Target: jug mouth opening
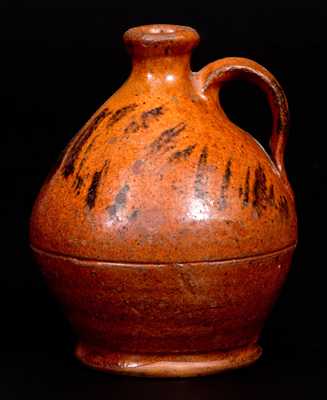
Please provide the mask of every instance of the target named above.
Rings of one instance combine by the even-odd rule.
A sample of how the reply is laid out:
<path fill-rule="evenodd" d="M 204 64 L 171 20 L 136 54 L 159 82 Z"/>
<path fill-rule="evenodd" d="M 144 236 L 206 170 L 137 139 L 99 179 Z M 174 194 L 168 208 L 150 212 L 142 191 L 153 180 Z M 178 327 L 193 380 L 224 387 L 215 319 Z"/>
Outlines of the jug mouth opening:
<path fill-rule="evenodd" d="M 125 32 L 123 38 L 128 50 L 132 53 L 138 53 L 142 52 L 149 53 L 149 55 L 161 54 L 165 55 L 187 53 L 198 44 L 200 38 L 197 32 L 193 28 L 185 26 L 165 24 L 155 24 L 151 25 L 146 25 L 132 28 Z"/>

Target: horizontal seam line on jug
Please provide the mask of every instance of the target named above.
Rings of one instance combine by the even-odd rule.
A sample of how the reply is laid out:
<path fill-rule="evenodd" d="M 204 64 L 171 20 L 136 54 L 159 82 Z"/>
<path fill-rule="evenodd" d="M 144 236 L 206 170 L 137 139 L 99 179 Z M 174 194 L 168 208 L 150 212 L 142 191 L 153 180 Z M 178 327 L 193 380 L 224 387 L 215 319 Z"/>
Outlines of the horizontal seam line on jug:
<path fill-rule="evenodd" d="M 294 244 L 290 245 L 275 251 L 259 254 L 251 256 L 246 256 L 238 258 L 234 258 L 217 260 L 208 260 L 186 261 L 157 262 L 153 262 L 147 261 L 148 262 L 136 261 L 113 261 L 74 256 L 41 249 L 35 246 L 30 245 L 33 250 L 39 253 L 42 253 L 50 256 L 83 262 L 102 263 L 113 264 L 125 266 L 131 266 L 140 265 L 145 266 L 149 265 L 163 266 L 181 264 L 201 264 L 205 263 L 209 264 L 220 263 L 226 263 L 244 261 L 249 261 L 271 256 L 277 255 L 284 252 L 296 247 L 297 243 L 296 241 Z"/>

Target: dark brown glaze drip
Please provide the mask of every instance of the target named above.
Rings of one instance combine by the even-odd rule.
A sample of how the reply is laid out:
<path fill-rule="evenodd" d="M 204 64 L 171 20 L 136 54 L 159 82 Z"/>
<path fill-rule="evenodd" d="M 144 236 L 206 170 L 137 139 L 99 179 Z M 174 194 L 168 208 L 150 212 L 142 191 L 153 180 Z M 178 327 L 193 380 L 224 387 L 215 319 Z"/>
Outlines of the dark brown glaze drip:
<path fill-rule="evenodd" d="M 243 199 L 242 203 L 244 207 L 247 207 L 249 203 L 249 199 L 250 185 L 250 168 L 248 167 L 245 180 L 245 184 L 244 188 Z"/>
<path fill-rule="evenodd" d="M 74 188 L 78 196 L 80 193 L 80 191 L 83 185 L 84 181 L 84 179 L 82 177 L 78 176 L 77 177 L 74 182 Z"/>
<path fill-rule="evenodd" d="M 114 203 L 108 207 L 107 208 L 108 213 L 111 218 L 115 217 L 117 214 L 117 212 L 125 207 L 127 200 L 127 193 L 128 193 L 130 189 L 128 184 L 125 184 L 120 190 L 116 196 L 115 199 Z"/>
<path fill-rule="evenodd" d="M 287 200 L 285 196 L 281 196 L 278 203 L 278 209 L 280 214 L 282 218 L 287 219 L 289 218 L 289 208 Z"/>
<path fill-rule="evenodd" d="M 85 144 L 90 137 L 93 132 L 98 126 L 103 119 L 107 116 L 111 114 L 106 107 L 98 115 L 97 114 L 86 128 L 79 136 L 68 152 L 63 166 L 63 170 L 62 174 L 64 178 L 67 178 L 74 173 L 75 169 L 75 164 L 82 149 Z"/>
<path fill-rule="evenodd" d="M 188 146 L 184 149 L 183 150 L 174 152 L 169 158 L 169 160 L 170 162 L 178 160 L 187 160 L 190 155 L 191 155 L 193 151 L 196 146 L 196 144 L 194 144 L 189 146 Z"/>
<path fill-rule="evenodd" d="M 112 113 L 111 117 L 108 119 L 107 128 L 108 129 L 115 125 L 115 124 L 123 118 L 129 113 L 133 111 L 137 108 L 137 104 L 133 104 L 135 103 L 128 105 L 121 108 Z"/>
<path fill-rule="evenodd" d="M 267 197 L 267 191 L 266 176 L 263 169 L 260 164 L 259 164 L 257 168 L 255 170 L 255 178 L 253 188 L 253 200 L 252 204 L 257 213 L 258 216 L 261 216 L 263 210 L 266 209 Z"/>
<path fill-rule="evenodd" d="M 221 187 L 221 190 L 219 202 L 219 209 L 221 210 L 225 209 L 227 205 L 226 194 L 227 193 L 230 182 L 231 176 L 232 176 L 232 172 L 231 167 L 232 161 L 233 160 L 229 159 L 226 165 L 226 166 Z"/>
<path fill-rule="evenodd" d="M 110 162 L 109 160 L 105 160 L 104 165 L 102 169 L 103 173 L 102 172 L 102 177 L 105 177 L 107 175 L 109 168 Z"/>
<path fill-rule="evenodd" d="M 124 128 L 124 132 L 125 134 L 132 133 L 136 133 L 139 129 L 140 128 L 139 124 L 135 121 L 131 121 L 129 125 L 128 125 Z"/>
<path fill-rule="evenodd" d="M 134 221 L 138 218 L 140 211 L 139 209 L 135 209 L 135 211 L 134 209 L 128 217 L 129 222 L 130 221 Z"/>
<path fill-rule="evenodd" d="M 76 174 L 75 180 L 73 184 L 74 186 L 76 182 L 81 175 L 81 171 L 82 171 L 84 165 L 88 158 L 87 152 L 85 152 L 84 155 L 79 164 L 78 167 Z"/>
<path fill-rule="evenodd" d="M 86 204 L 89 209 L 92 209 L 95 205 L 96 199 L 98 194 L 98 190 L 100 183 L 101 179 L 107 174 L 109 165 L 109 161 L 107 160 L 106 160 L 101 170 L 99 171 L 95 171 L 94 175 L 93 175 L 91 183 L 88 189 L 87 195 L 86 198 Z M 79 178 L 82 179 L 82 184 L 83 182 L 83 178 Z"/>
<path fill-rule="evenodd" d="M 159 106 L 148 111 L 143 112 L 141 116 L 142 126 L 145 129 L 149 127 L 149 122 L 153 119 L 157 120 L 156 119 L 160 116 L 163 115 L 163 106 Z"/>
<path fill-rule="evenodd" d="M 152 154 L 161 151 L 162 149 L 167 150 L 167 145 L 168 145 L 185 129 L 186 125 L 186 124 L 182 122 L 172 128 L 170 128 L 162 132 L 159 137 L 154 140 L 150 145 L 150 151 Z"/>
<path fill-rule="evenodd" d="M 263 169 L 260 164 L 255 171 L 255 179 L 253 187 L 253 200 L 252 204 L 259 218 L 262 214 L 262 213 L 268 206 L 273 207 L 277 210 L 283 219 L 287 219 L 289 216 L 289 208 L 288 203 L 286 197 L 282 195 L 277 202 L 275 194 L 275 190 L 273 184 L 269 184 L 269 190 L 267 184 L 266 176 Z"/>
<path fill-rule="evenodd" d="M 86 199 L 86 203 L 87 207 L 91 210 L 95 205 L 95 203 L 97 195 L 98 186 L 100 182 L 101 176 L 102 171 L 96 171 L 93 176 L 92 180 L 87 193 Z"/>
<path fill-rule="evenodd" d="M 98 135 L 92 139 L 90 143 L 87 147 L 84 153 L 83 157 L 78 166 L 77 173 L 76 171 L 75 178 L 73 183 L 73 187 L 78 189 L 77 192 L 78 195 L 80 191 L 78 187 L 80 181 L 84 181 L 84 177 L 82 177 L 81 172 L 84 165 L 88 158 L 88 155 L 94 144 L 98 136 Z"/>
<path fill-rule="evenodd" d="M 195 197 L 204 200 L 207 196 L 207 184 L 208 180 L 207 171 L 208 149 L 207 146 L 204 146 L 200 155 L 198 163 L 197 168 L 194 187 L 195 191 Z"/>
<path fill-rule="evenodd" d="M 153 120 L 158 120 L 158 118 L 164 114 L 163 111 L 163 106 L 160 106 L 149 110 L 142 113 L 140 117 L 140 121 L 133 120 L 124 128 L 124 132 L 125 134 L 138 132 L 140 128 L 146 129 L 150 127 L 150 122 Z"/>

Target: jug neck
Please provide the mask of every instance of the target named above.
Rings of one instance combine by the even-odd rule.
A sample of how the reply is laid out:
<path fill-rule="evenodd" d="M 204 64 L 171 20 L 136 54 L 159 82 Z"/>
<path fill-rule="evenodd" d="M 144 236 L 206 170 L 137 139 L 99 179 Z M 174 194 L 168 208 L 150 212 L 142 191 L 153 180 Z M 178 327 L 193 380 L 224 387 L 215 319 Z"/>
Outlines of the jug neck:
<path fill-rule="evenodd" d="M 155 57 L 137 58 L 133 58 L 132 67 L 131 78 L 159 84 L 174 84 L 181 80 L 188 78 L 191 72 L 190 69 L 190 55 L 185 55 Z"/>
<path fill-rule="evenodd" d="M 124 41 L 128 50 L 132 57 L 132 72 L 130 78 L 139 80 L 150 85 L 172 85 L 177 84 L 182 80 L 188 79 L 191 73 L 190 66 L 191 50 L 198 44 L 199 36 L 196 31 L 188 27 L 173 25 L 148 25 L 130 29 L 124 35 Z"/>

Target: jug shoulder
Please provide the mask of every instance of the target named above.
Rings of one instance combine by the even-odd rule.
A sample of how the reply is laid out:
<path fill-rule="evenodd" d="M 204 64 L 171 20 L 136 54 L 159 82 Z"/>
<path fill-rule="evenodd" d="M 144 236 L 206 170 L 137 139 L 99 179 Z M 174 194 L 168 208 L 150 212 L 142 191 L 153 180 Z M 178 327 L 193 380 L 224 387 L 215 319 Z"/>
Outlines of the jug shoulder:
<path fill-rule="evenodd" d="M 135 96 L 131 102 L 109 101 L 98 111 L 68 146 L 52 175 L 45 184 L 34 207 L 31 224 L 31 244 L 46 251 L 78 257 L 112 261 L 141 262 L 178 262 L 231 259 L 276 251 L 295 243 L 297 234 L 294 198 L 290 189 L 281 179 L 270 158 L 251 136 L 227 121 L 209 112 L 203 104 L 191 99 L 182 107 L 182 97 L 167 101 L 156 100 L 139 103 Z"/>

